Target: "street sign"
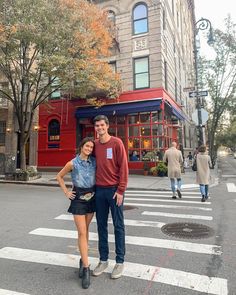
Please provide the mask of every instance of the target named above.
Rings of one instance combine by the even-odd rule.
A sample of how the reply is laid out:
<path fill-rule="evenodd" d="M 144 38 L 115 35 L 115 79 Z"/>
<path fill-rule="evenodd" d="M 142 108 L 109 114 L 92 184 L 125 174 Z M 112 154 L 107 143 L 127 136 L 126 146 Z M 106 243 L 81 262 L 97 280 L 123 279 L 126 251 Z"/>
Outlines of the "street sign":
<path fill-rule="evenodd" d="M 189 96 L 190 98 L 197 97 L 208 96 L 208 91 L 200 91 L 196 92 L 198 91 L 192 91 L 194 92 L 189 92 Z"/>
<path fill-rule="evenodd" d="M 187 87 L 182 89 L 184 90 L 182 91 L 187 92 L 194 91 L 195 89 L 195 87 Z"/>
<path fill-rule="evenodd" d="M 205 109 L 201 108 L 201 113 L 202 125 L 205 125 L 206 121 L 207 123 L 208 117 L 208 113 Z M 197 109 L 193 112 L 192 117 L 192 119 L 197 126 L 199 125 L 198 116 L 198 111 Z"/>

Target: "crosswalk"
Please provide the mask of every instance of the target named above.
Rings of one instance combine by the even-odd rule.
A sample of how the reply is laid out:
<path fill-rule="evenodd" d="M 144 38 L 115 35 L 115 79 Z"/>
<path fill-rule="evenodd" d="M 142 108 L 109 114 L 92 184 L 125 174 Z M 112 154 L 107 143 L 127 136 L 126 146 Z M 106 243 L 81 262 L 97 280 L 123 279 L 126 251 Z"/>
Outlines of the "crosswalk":
<path fill-rule="evenodd" d="M 183 193 L 183 199 L 172 200 L 168 191 L 127 190 L 125 200 L 125 205 L 133 206 L 138 209 L 131 212 L 125 211 L 125 224 L 128 229 L 129 234 L 126 235 L 126 248 L 133 247 L 138 250 L 141 249 L 147 256 L 152 250 L 173 251 L 166 254 L 174 252 L 176 257 L 183 258 L 185 254 L 190 253 L 197 266 L 199 257 L 206 259 L 211 256 L 219 258 L 222 254 L 222 249 L 219 245 L 209 244 L 205 241 L 194 240 L 194 242 L 188 240 L 172 239 L 168 236 L 164 236 L 160 229 L 167 223 L 188 221 L 193 222 L 201 222 L 206 221 L 210 227 L 213 220 L 211 199 L 205 203 L 201 203 L 199 193 L 191 191 Z M 165 284 L 168 288 L 172 287 L 189 290 L 189 295 L 200 293 L 220 295 L 228 295 L 227 279 L 218 277 L 209 277 L 204 273 L 195 271 L 199 268 L 194 268 L 192 272 L 185 270 L 183 261 L 183 269 L 169 268 L 162 264 L 158 265 L 154 265 L 144 264 L 139 261 L 131 261 L 127 253 L 125 265 L 125 269 L 123 275 L 128 278 L 150 282 L 156 284 Z M 78 268 L 78 255 L 13 247 L 8 245 L 0 249 L 0 259 L 13 260 L 22 262 L 29 262 L 39 264 L 44 264 L 74 268 Z M 59 228 L 60 221 L 66 221 L 73 229 L 73 216 L 63 213 L 57 216 L 52 216 L 52 221 L 56 224 L 57 228 L 50 228 L 42 227 L 31 230 L 28 234 L 32 237 L 38 237 L 42 243 L 44 238 L 52 238 L 68 240 L 71 239 L 77 239 L 77 233 L 75 230 Z M 0 289 L 0 295 L 29 295 L 31 294 L 21 293 L 11 290 Z M 90 253 L 89 261 L 93 270 L 98 261 L 97 254 Z M 98 237 L 94 226 L 89 235 L 89 240 L 97 242 Z M 115 261 L 109 259 L 109 268 L 105 271 L 110 273 L 114 267 Z M 109 234 L 108 238 L 110 243 L 114 243 L 114 234 Z M 92 219 L 92 224 L 96 223 L 96 219 Z M 111 224 L 113 220 L 109 219 L 107 223 Z M 148 230 L 143 237 L 145 228 Z M 155 230 L 155 235 L 149 233 Z M 199 214 L 195 214 L 195 212 L 203 212 Z"/>

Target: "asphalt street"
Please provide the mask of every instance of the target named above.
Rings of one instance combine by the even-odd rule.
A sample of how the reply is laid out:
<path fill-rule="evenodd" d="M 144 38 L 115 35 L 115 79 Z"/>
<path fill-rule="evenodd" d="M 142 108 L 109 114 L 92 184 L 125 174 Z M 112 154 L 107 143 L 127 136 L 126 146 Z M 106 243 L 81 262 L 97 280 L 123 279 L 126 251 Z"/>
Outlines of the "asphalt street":
<path fill-rule="evenodd" d="M 59 188 L 51 187 L 10 184 L 0 184 L 0 295 L 17 295 L 21 294 L 40 295 L 70 295 L 85 294 L 106 295 L 111 294 L 126 295 L 198 295 L 202 294 L 231 295 L 236 295 L 236 227 L 235 223 L 236 201 L 236 160 L 231 156 L 219 158 L 219 184 L 210 188 L 210 199 L 205 203 L 201 203 L 198 189 L 184 190 L 182 199 L 172 200 L 168 191 L 128 190 L 125 199 L 125 203 L 130 210 L 125 210 L 126 234 L 126 258 L 125 269 L 123 277 L 117 280 L 110 280 L 110 274 L 115 258 L 112 226 L 109 222 L 110 256 L 110 267 L 107 272 L 96 278 L 91 277 L 91 287 L 87 290 L 82 290 L 77 268 L 79 254 L 77 250 L 75 226 L 67 210 L 69 204 Z M 202 224 L 208 226 L 214 231 L 212 236 L 200 239 L 189 239 L 172 237 L 163 233 L 161 229 L 165 224 L 169 224 L 174 222 Z M 96 225 L 95 221 L 91 223 L 90 232 L 89 255 L 92 270 L 98 261 Z"/>

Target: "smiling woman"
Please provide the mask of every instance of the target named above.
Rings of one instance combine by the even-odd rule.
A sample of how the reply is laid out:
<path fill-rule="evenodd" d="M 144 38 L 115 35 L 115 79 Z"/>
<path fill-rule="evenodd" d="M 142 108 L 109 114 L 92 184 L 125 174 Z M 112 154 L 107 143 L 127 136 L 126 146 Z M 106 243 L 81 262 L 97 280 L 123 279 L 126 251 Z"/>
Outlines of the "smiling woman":
<path fill-rule="evenodd" d="M 82 140 L 78 148 L 78 155 L 66 164 L 62 170 L 58 173 L 57 178 L 59 184 L 65 195 L 71 202 L 68 212 L 73 214 L 75 224 L 78 231 L 78 246 L 80 251 L 81 257 L 79 264 L 80 265 L 79 276 L 82 277 L 82 286 L 85 290 L 90 286 L 90 272 L 88 258 L 88 235 L 89 225 L 93 217 L 95 210 L 95 175 L 96 165 L 95 158 L 91 156 L 94 147 L 94 143 L 93 139 L 87 137 Z M 71 175 L 73 186 L 72 190 L 68 190 L 63 179 L 67 173 L 71 173 Z"/>

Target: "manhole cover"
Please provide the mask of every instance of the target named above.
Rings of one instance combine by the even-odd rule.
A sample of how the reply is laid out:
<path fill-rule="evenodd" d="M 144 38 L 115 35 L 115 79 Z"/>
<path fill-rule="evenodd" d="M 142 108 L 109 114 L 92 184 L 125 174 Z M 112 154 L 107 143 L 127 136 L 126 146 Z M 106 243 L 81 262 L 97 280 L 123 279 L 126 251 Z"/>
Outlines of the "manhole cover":
<path fill-rule="evenodd" d="M 163 225 L 161 229 L 164 234 L 175 237 L 179 238 L 192 239 L 199 239 L 206 238 L 210 237 L 214 235 L 214 230 L 206 225 L 194 223 L 173 223 L 169 224 Z"/>
<path fill-rule="evenodd" d="M 123 210 L 127 210 L 138 209 L 138 207 L 130 205 L 124 205 L 123 208 Z"/>

